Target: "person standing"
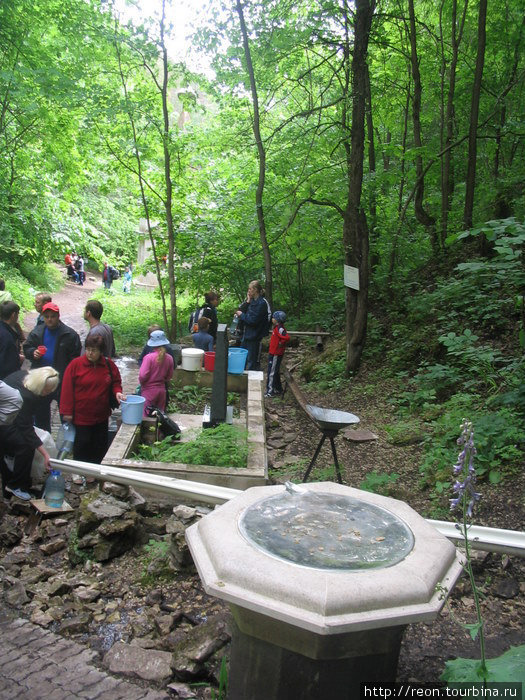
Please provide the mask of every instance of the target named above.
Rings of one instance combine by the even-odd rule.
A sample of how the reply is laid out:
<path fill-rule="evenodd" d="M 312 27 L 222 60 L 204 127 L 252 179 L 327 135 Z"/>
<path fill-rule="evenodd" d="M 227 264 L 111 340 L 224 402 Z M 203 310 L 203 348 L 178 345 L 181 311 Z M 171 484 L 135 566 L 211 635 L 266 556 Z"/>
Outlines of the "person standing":
<path fill-rule="evenodd" d="M 73 451 L 73 459 L 100 464 L 108 448 L 108 420 L 112 410 L 110 400 L 113 396 L 118 403 L 125 398 L 122 392 L 122 384 L 120 372 L 112 360 L 102 355 L 102 338 L 96 335 L 86 339 L 85 354 L 72 360 L 67 367 L 63 379 L 60 400 L 60 412 L 65 422 L 71 423 L 76 427 Z"/>
<path fill-rule="evenodd" d="M 131 291 L 132 274 L 131 267 L 127 266 L 124 273 L 123 278 L 123 292 L 126 293 L 130 293 Z"/>
<path fill-rule="evenodd" d="M 244 331 L 241 346 L 248 350 L 246 370 L 260 370 L 260 354 L 262 338 L 268 334 L 271 317 L 271 311 L 268 303 L 264 296 L 264 290 L 259 281 L 255 280 L 249 283 L 247 294 L 248 307 L 245 313 L 237 309 L 235 313 L 240 320 L 244 322 Z"/>
<path fill-rule="evenodd" d="M 13 372 L 19 370 L 23 361 L 24 357 L 21 353 L 21 348 L 18 319 L 20 309 L 19 305 L 12 301 L 5 301 L 0 304 L 0 379 L 3 379 Z"/>
<path fill-rule="evenodd" d="M 51 302 L 42 306 L 42 312 L 45 322 L 36 326 L 30 333 L 23 347 L 25 356 L 31 363 L 31 368 L 37 368 L 48 365 L 56 369 L 62 380 L 66 368 L 72 360 L 80 355 L 81 349 L 81 342 L 78 333 L 60 320 L 60 309 L 55 303 Z M 50 406 L 53 399 L 59 402 L 61 387 L 60 382 L 56 391 L 46 397 L 46 401 L 42 403 L 37 414 L 35 414 L 35 425 L 50 432 L 51 424 Z"/>
<path fill-rule="evenodd" d="M 5 301 L 10 301 L 12 300 L 12 296 L 10 292 L 5 289 L 5 280 L 1 278 L 0 279 L 0 303 L 1 303 Z"/>
<path fill-rule="evenodd" d="M 216 342 L 216 338 L 218 323 L 217 313 L 216 308 L 219 303 L 219 298 L 217 293 L 213 291 L 210 291 L 205 294 L 205 303 L 193 314 L 192 327 L 188 329 L 194 334 L 198 331 L 197 327 L 198 321 L 201 317 L 205 317 L 209 319 L 210 323 L 209 324 L 208 332 L 213 338 L 214 345 Z"/>
<path fill-rule="evenodd" d="M 267 384 L 265 397 L 271 397 L 281 395 L 283 392 L 280 376 L 280 367 L 286 346 L 291 339 L 284 326 L 286 315 L 284 311 L 274 311 L 272 318 L 273 331 L 270 339 L 267 378 Z"/>
<path fill-rule="evenodd" d="M 51 294 L 40 292 L 35 295 L 34 307 L 38 314 L 36 321 L 36 325 L 43 323 L 44 319 L 42 313 L 42 309 L 44 304 L 50 303 L 52 300 Z"/>
<path fill-rule="evenodd" d="M 82 254 L 79 254 L 76 259 L 74 263 L 74 268 L 78 276 L 78 285 L 83 286 L 85 280 L 84 263 Z"/>
<path fill-rule="evenodd" d="M 109 265 L 105 261 L 104 266 L 102 273 L 102 279 L 104 287 L 109 292 L 111 289 L 112 282 L 117 278 L 118 274 L 115 268 Z"/>
<path fill-rule="evenodd" d="M 103 341 L 102 348 L 102 354 L 106 357 L 116 357 L 116 352 L 113 333 L 111 326 L 100 321 L 103 311 L 103 304 L 97 300 L 89 300 L 86 304 L 84 312 L 84 319 L 89 323 L 90 329 L 85 339 L 97 335 L 101 337 Z"/>
<path fill-rule="evenodd" d="M 172 378 L 174 369 L 173 358 L 165 351 L 170 342 L 162 330 L 157 330 L 152 332 L 150 337 L 146 344 L 155 350 L 145 356 L 141 365 L 139 373 L 139 380 L 141 387 L 141 394 L 145 399 L 143 415 L 147 416 L 147 409 L 151 404 L 164 411 L 166 406 L 166 384 Z"/>

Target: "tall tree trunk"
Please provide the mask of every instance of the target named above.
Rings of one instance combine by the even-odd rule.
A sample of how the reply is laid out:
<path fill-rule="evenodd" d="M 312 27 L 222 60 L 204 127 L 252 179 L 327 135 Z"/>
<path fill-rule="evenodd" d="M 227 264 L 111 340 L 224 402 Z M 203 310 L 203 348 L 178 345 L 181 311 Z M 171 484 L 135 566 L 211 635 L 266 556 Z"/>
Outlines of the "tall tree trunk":
<path fill-rule="evenodd" d="M 479 0 L 478 25 L 477 45 L 478 45 L 474 78 L 472 90 L 469 132 L 465 201 L 463 223 L 465 229 L 471 228 L 473 224 L 474 195 L 476 179 L 477 141 L 477 134 L 481 85 L 484 66 L 486 39 L 486 26 L 487 0 Z"/>
<path fill-rule="evenodd" d="M 273 279 L 271 253 L 267 238 L 263 204 L 263 198 L 266 170 L 266 154 L 260 131 L 260 115 L 257 90 L 246 25 L 241 0 L 236 0 L 236 10 L 239 16 L 246 66 L 250 82 L 253 108 L 253 122 L 252 126 L 257 148 L 259 165 L 258 185 L 256 191 L 256 206 L 258 225 L 260 238 L 264 261 L 266 279 L 265 283 L 266 297 L 273 309 Z"/>
<path fill-rule="evenodd" d="M 414 145 L 419 151 L 422 147 L 422 135 L 420 115 L 421 111 L 422 88 L 417 48 L 414 0 L 408 0 L 410 29 L 409 28 L 411 54 L 410 54 L 412 75 L 414 83 L 414 87 L 412 107 L 414 139 Z M 431 244 L 435 253 L 438 249 L 438 244 L 434 218 L 425 209 L 423 204 L 424 194 L 423 159 L 419 152 L 415 161 L 416 167 L 417 187 L 414 200 L 416 218 L 429 232 Z"/>
<path fill-rule="evenodd" d="M 441 220 L 440 243 L 442 247 L 448 232 L 448 218 L 451 199 L 454 189 L 454 176 L 451 145 L 454 137 L 454 106 L 457 62 L 458 62 L 458 52 L 464 26 L 468 0 L 465 0 L 459 30 L 457 26 L 457 0 L 452 0 L 452 4 L 450 21 L 451 35 L 450 40 L 452 51 L 449 69 L 449 78 L 446 107 L 443 124 L 445 131 L 445 137 L 441 144 L 441 149 L 444 153 L 442 160 L 441 183 Z M 446 61 L 443 48 L 443 71 L 446 71 Z"/>
<path fill-rule="evenodd" d="M 376 170 L 376 162 L 374 136 L 373 114 L 372 109 L 370 77 L 368 66 L 366 64 L 366 118 L 368 141 L 368 161 L 369 171 L 374 177 Z M 377 239 L 377 221 L 376 188 L 375 179 L 373 176 L 370 191 L 370 203 L 369 207 L 370 215 L 370 228 L 372 232 L 373 242 Z M 372 270 L 379 264 L 380 260 L 379 254 L 376 247 L 370 257 L 370 269 Z"/>
<path fill-rule="evenodd" d="M 397 208 L 398 214 L 401 214 L 403 202 L 405 179 L 405 160 L 407 145 L 410 101 L 411 97 L 410 90 L 410 78 L 407 85 L 405 106 L 404 107 L 404 116 L 401 155 L 401 174 L 398 192 L 398 204 Z M 387 282 L 387 290 L 393 295 L 393 279 L 396 265 L 398 242 L 400 231 L 399 225 L 392 237 L 392 245 L 390 255 L 389 268 Z"/>
<path fill-rule="evenodd" d="M 368 306 L 369 264 L 369 236 L 366 216 L 361 203 L 365 136 L 366 87 L 366 61 L 370 29 L 375 7 L 374 0 L 355 0 L 354 40 L 352 62 L 352 118 L 350 144 L 346 138 L 344 142 L 346 154 L 348 193 L 343 222 L 343 241 L 346 264 L 357 268 L 359 272 L 359 291 L 346 287 L 346 374 L 356 371 L 359 366 L 366 338 Z M 344 6 L 347 36 L 346 47 L 348 53 L 346 57 L 349 61 L 349 34 L 348 5 L 346 0 Z M 346 114 L 344 119 L 343 128 L 346 128 Z"/>
<path fill-rule="evenodd" d="M 168 275 L 171 311 L 170 318 L 169 336 L 173 341 L 177 336 L 177 311 L 174 266 L 175 240 L 175 235 L 172 211 L 172 195 L 173 189 L 171 175 L 171 163 L 168 102 L 168 81 L 169 77 L 167 48 L 165 42 L 165 0 L 162 2 L 162 17 L 160 25 L 160 34 L 163 64 L 163 78 L 161 89 L 163 120 L 163 144 L 165 187 L 165 199 L 164 203 L 168 236 Z"/>
<path fill-rule="evenodd" d="M 166 299 L 162 283 L 162 279 L 160 265 L 156 249 L 156 243 L 152 232 L 150 215 L 148 202 L 145 191 L 145 180 L 143 174 L 142 160 L 138 143 L 137 131 L 129 96 L 127 82 L 124 74 L 119 43 L 115 36 L 114 44 L 116 52 L 119 69 L 119 73 L 123 90 L 130 127 L 132 132 L 133 150 L 134 156 L 137 163 L 137 174 L 143 207 L 147 225 L 147 229 L 154 260 L 161 299 L 164 324 L 168 332 L 169 328 Z"/>

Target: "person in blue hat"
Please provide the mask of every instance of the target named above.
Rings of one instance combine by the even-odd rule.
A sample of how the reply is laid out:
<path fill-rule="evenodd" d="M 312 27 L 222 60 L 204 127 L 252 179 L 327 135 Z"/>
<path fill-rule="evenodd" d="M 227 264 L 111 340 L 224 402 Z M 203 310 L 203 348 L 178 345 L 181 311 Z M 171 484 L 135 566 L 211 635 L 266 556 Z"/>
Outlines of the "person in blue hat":
<path fill-rule="evenodd" d="M 146 344 L 154 350 L 145 356 L 142 362 L 139 373 L 139 380 L 141 387 L 141 394 L 145 399 L 143 415 L 148 416 L 147 408 L 152 405 L 164 411 L 166 407 L 167 398 L 166 385 L 173 376 L 174 364 L 172 356 L 167 353 L 167 346 L 169 346 L 169 341 L 163 330 L 155 330 L 151 334 Z"/>
<path fill-rule="evenodd" d="M 282 394 L 283 392 L 280 375 L 280 368 L 285 349 L 290 339 L 290 337 L 284 326 L 286 315 L 284 311 L 275 311 L 272 315 L 272 323 L 273 329 L 269 346 L 269 354 L 267 376 L 267 384 L 265 397 L 274 397 Z"/>

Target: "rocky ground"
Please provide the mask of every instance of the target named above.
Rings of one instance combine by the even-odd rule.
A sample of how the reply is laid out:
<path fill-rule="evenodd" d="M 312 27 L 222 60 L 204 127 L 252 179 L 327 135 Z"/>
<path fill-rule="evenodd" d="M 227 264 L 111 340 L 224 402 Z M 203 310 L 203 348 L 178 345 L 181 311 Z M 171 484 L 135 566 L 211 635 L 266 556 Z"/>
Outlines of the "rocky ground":
<path fill-rule="evenodd" d="M 203 507 L 172 504 L 148 494 L 129 493 L 124 487 L 107 485 L 102 494 L 97 486 L 68 483 L 67 499 L 74 511 L 35 523 L 30 505 L 10 502 L 0 503 L 0 575 L 5 605 L 35 623 L 68 636 L 98 652 L 100 662 L 112 672 L 130 675 L 136 682 L 164 689 L 174 697 L 211 697 L 211 688 L 217 686 L 221 661 L 229 652 L 229 613 L 225 605 L 205 594 L 184 543 L 184 529 L 208 512 Z M 356 487 L 372 471 L 400 474 L 399 480 L 387 487 L 389 495 L 402 498 L 427 517 L 436 504 L 418 485 L 418 460 L 421 448 L 417 440 L 393 443 L 383 428 L 393 410 L 387 402 L 388 386 L 380 397 L 366 392 L 366 367 L 354 385 L 320 394 L 310 385 L 301 385 L 310 403 L 352 412 L 361 418 L 360 427 L 378 436 L 361 443 L 338 435 L 336 445 L 345 483 Z M 436 622 L 410 626 L 405 633 L 399 665 L 399 681 L 437 681 L 446 660 L 457 656 L 476 657 L 479 650 L 460 623 L 474 622 L 474 602 L 467 580 L 462 578 Z M 475 561 L 476 579 L 482 592 L 488 656 L 497 656 L 512 646 L 525 643 L 525 631 L 522 623 L 525 610 L 525 560 L 504 555 L 479 553 Z M 281 483 L 302 476 L 321 436 L 288 391 L 283 399 L 266 399 L 266 425 L 272 481 Z M 475 519 L 477 524 L 525 530 L 524 474 L 495 487 L 481 484 L 483 498 Z M 66 323 L 82 328 L 82 307 L 98 280 L 92 279 L 85 288 L 70 286 L 55 297 Z M 333 462 L 327 442 L 318 457 L 312 480 L 334 479 Z M 292 367 L 318 351 L 304 347 L 290 350 L 287 360 Z M 444 493 L 441 508 L 445 514 L 448 495 Z"/>

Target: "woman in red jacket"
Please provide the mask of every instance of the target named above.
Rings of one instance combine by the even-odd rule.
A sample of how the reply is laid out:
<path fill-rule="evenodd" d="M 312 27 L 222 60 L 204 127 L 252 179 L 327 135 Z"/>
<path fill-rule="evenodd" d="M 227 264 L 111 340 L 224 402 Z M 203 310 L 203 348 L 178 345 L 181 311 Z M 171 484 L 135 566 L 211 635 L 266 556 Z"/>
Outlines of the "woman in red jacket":
<path fill-rule="evenodd" d="M 96 335 L 86 338 L 85 354 L 71 361 L 65 370 L 60 401 L 60 411 L 65 421 L 73 423 L 76 427 L 73 454 L 73 459 L 100 464 L 108 448 L 108 419 L 111 414 L 110 394 L 114 396 L 119 403 L 123 398 L 120 372 L 112 360 L 103 356 L 101 351 L 102 338 Z"/>

